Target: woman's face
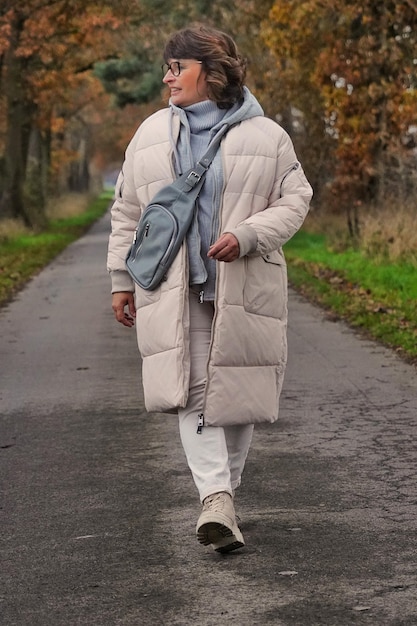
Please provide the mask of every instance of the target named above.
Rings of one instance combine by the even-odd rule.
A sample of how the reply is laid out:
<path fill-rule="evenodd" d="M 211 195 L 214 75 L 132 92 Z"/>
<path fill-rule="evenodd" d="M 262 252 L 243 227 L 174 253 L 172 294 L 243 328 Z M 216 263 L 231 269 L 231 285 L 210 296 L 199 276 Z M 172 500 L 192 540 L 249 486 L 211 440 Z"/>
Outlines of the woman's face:
<path fill-rule="evenodd" d="M 177 106 L 184 107 L 209 99 L 206 80 L 206 74 L 202 67 L 201 62 L 194 59 L 168 59 L 168 69 L 163 78 L 163 82 L 169 86 L 171 102 Z"/>

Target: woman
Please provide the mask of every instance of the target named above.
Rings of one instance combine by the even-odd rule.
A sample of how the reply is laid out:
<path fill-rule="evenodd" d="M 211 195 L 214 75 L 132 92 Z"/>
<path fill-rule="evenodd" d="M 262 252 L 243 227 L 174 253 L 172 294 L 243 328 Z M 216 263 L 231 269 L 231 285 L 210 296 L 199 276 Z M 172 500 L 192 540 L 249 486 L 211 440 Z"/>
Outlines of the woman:
<path fill-rule="evenodd" d="M 290 138 L 278 124 L 264 117 L 260 104 L 245 86 L 245 63 L 228 34 L 203 26 L 183 29 L 170 37 L 164 51 L 163 81 L 170 90 L 169 107 L 150 116 L 140 126 L 127 149 L 124 165 L 117 183 L 107 264 L 112 277 L 112 306 L 117 321 L 130 328 L 136 319 L 138 345 L 143 361 L 143 380 L 146 410 L 178 413 L 181 442 L 203 506 L 197 525 L 197 541 L 224 553 L 245 545 L 236 521 L 233 499 L 243 471 L 255 423 L 276 421 L 286 361 L 286 329 L 287 313 L 286 268 L 281 246 L 299 229 L 307 213 L 312 192 L 296 156 Z M 232 123 L 209 169 L 198 200 L 198 211 L 182 246 L 165 279 L 155 291 L 146 291 L 133 284 L 124 264 L 140 214 L 156 192 L 194 164 L 203 155 L 212 139 L 225 122 Z"/>

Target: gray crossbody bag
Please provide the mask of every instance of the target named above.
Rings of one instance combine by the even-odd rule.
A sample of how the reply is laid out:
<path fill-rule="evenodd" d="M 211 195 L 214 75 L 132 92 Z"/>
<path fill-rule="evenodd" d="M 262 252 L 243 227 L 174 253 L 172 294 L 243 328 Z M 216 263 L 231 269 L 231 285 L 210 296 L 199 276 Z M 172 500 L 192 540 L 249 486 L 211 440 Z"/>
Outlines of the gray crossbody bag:
<path fill-rule="evenodd" d="M 204 181 L 206 173 L 215 156 L 221 141 L 229 127 L 226 123 L 219 132 L 204 155 L 195 166 L 180 176 L 171 184 L 166 186 L 159 191 L 145 209 L 135 230 L 133 242 L 126 258 L 126 268 L 133 280 L 141 287 L 146 290 L 155 290 L 166 277 L 167 272 L 178 252 L 191 224 L 196 206 L 196 201 Z"/>

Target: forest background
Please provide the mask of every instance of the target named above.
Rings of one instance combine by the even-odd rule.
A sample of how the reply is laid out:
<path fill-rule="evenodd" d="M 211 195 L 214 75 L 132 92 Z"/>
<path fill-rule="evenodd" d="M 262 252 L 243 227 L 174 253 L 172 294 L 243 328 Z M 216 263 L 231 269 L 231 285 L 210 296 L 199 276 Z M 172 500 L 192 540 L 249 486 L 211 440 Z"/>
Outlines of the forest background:
<path fill-rule="evenodd" d="M 278 121 L 290 134 L 315 193 L 312 208 L 304 230 L 286 248 L 291 280 L 308 295 L 404 352 L 411 358 L 417 357 L 417 233 L 415 227 L 417 208 L 417 0 L 392 1 L 306 0 L 189 0 L 101 0 L 0 0 L 0 279 L 15 285 L 28 274 L 11 266 L 10 250 L 31 247 L 33 257 L 47 245 L 33 246 L 41 233 L 57 234 L 53 208 L 59 206 L 80 206 L 113 184 L 127 144 L 142 119 L 168 102 L 161 81 L 162 43 L 170 32 L 193 22 L 203 22 L 231 33 L 248 62 L 247 84 L 261 102 L 266 115 Z"/>

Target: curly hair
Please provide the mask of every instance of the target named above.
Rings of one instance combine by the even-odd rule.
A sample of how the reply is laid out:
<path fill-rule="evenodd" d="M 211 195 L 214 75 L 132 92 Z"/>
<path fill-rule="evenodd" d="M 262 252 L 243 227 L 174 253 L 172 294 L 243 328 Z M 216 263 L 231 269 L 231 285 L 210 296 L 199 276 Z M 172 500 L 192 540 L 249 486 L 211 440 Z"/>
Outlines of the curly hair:
<path fill-rule="evenodd" d="M 165 46 L 163 55 L 166 62 L 170 59 L 194 59 L 202 61 L 202 66 L 206 73 L 206 80 L 209 98 L 217 103 L 218 107 L 226 109 L 243 98 L 243 87 L 246 74 L 246 60 L 239 54 L 236 43 L 228 34 L 215 29 L 203 26 L 192 26 L 180 30 L 171 35 Z"/>

